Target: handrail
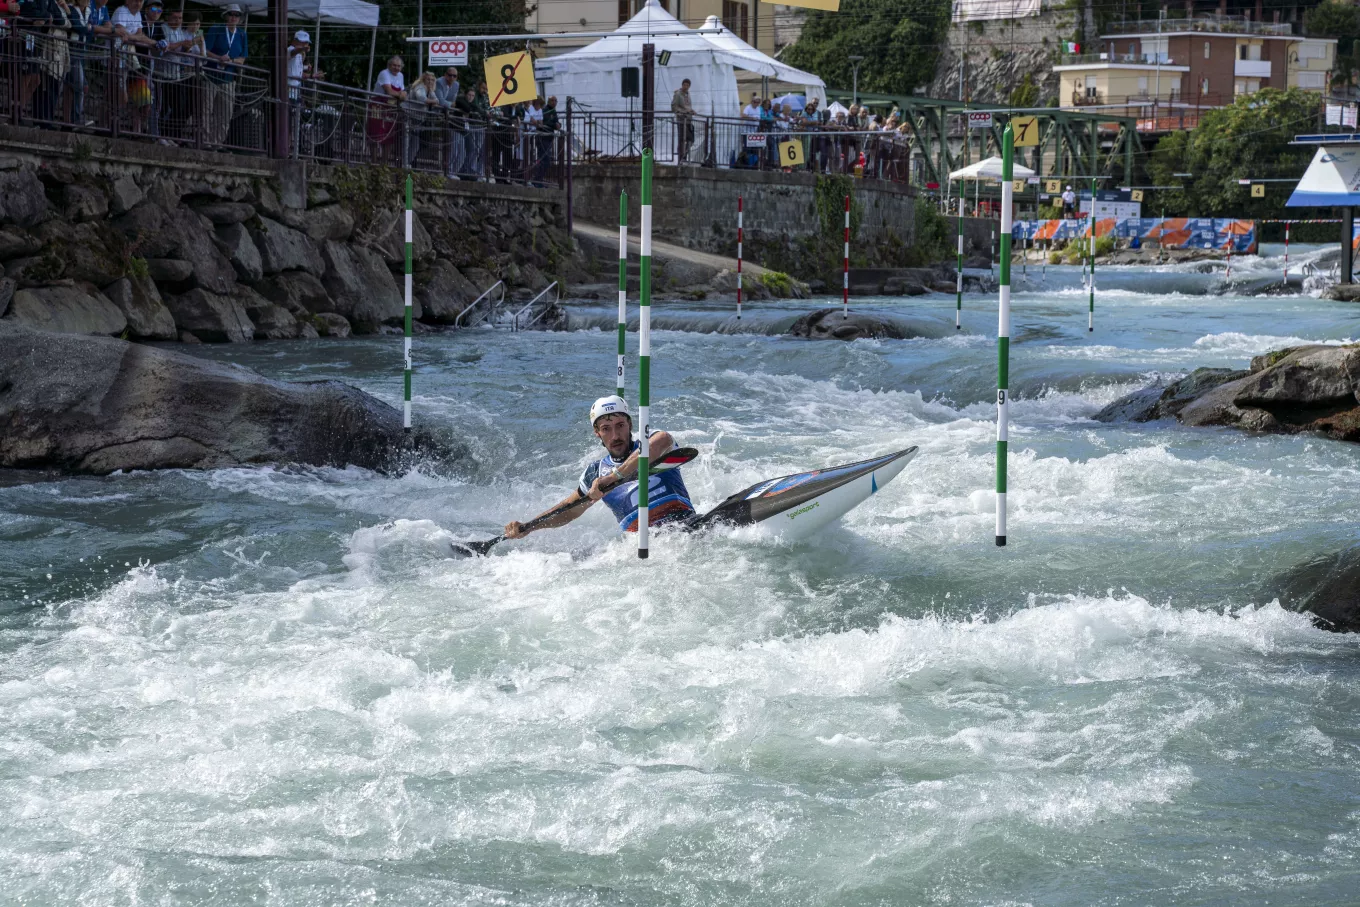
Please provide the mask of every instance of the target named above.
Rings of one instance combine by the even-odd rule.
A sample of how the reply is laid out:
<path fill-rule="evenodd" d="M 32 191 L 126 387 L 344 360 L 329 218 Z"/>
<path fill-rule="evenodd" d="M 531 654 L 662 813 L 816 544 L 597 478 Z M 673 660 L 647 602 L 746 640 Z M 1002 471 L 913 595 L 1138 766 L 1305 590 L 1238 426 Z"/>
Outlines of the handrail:
<path fill-rule="evenodd" d="M 512 316 L 512 330 L 517 331 L 522 329 L 519 324 L 519 317 L 529 311 L 541 298 L 558 287 L 558 281 L 553 281 L 549 286 L 539 293 L 522 308 Z M 560 303 L 560 289 L 558 289 L 555 299 L 551 305 L 545 307 L 542 311 L 527 322 L 523 327 L 527 328 L 538 321 L 549 311 Z"/>
<path fill-rule="evenodd" d="M 454 326 L 458 327 L 464 316 L 485 299 L 495 290 L 500 287 L 500 295 L 492 310 L 497 309 L 504 303 L 505 291 L 504 280 L 499 280 L 485 291 L 475 300 L 469 305 L 463 309 L 455 319 Z"/>

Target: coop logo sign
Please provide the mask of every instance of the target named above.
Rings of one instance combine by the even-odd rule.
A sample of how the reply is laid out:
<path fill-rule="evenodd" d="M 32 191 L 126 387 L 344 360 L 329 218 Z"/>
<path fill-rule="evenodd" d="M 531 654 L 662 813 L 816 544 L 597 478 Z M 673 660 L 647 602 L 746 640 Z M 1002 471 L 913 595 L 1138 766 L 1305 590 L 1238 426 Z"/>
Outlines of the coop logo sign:
<path fill-rule="evenodd" d="M 429 67 L 465 66 L 468 64 L 468 41 L 459 39 L 443 39 L 429 42 Z"/>
<path fill-rule="evenodd" d="M 968 124 L 970 128 L 979 128 L 990 129 L 993 125 L 993 116 L 991 112 L 968 112 Z"/>

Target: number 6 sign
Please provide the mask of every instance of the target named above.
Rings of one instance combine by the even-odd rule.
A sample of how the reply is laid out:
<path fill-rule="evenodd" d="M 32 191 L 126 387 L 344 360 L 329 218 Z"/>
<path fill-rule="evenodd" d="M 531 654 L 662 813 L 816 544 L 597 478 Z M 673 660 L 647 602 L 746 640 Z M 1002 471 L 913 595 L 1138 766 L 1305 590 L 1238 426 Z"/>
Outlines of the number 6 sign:
<path fill-rule="evenodd" d="M 521 51 L 488 58 L 485 62 L 484 70 L 492 107 L 505 106 L 533 100 L 537 97 L 537 84 L 534 78 L 533 61 L 528 53 Z"/>
<path fill-rule="evenodd" d="M 797 139 L 778 143 L 780 165 L 786 167 L 800 166 L 806 164 L 802 142 Z"/>

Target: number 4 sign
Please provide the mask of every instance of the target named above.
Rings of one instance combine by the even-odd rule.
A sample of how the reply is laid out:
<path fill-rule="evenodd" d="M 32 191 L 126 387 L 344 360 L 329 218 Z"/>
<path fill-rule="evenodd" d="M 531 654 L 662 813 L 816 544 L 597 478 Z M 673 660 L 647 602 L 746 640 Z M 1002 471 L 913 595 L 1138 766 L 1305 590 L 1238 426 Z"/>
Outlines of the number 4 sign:
<path fill-rule="evenodd" d="M 493 108 L 534 100 L 537 96 L 537 84 L 534 78 L 533 61 L 528 53 L 522 51 L 488 58 L 485 62 L 485 75 Z"/>

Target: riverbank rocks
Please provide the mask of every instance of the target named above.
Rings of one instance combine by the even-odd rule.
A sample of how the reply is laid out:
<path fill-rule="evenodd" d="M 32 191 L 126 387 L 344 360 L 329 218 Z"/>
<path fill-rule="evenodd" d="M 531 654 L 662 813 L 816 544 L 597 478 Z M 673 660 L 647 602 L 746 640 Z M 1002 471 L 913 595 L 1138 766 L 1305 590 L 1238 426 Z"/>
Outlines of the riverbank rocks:
<path fill-rule="evenodd" d="M 254 339 L 255 328 L 242 304 L 233 297 L 214 293 L 203 289 L 196 289 L 179 296 L 169 297 L 168 307 L 178 327 L 204 342 L 246 342 Z"/>
<path fill-rule="evenodd" d="M 1336 301 L 1355 302 L 1360 302 L 1360 284 L 1337 284 L 1325 289 L 1322 294 L 1322 298 Z"/>
<path fill-rule="evenodd" d="M 401 413 L 362 391 L 339 382 L 292 383 L 269 380 L 243 367 L 199 359 L 180 352 L 118 340 L 41 332 L 0 321 L 0 422 L 7 426 L 0 438 L 0 468 L 55 470 L 68 473 L 105 474 L 119 470 L 170 468 L 211 468 L 260 463 L 300 463 L 338 467 L 352 465 L 382 470 L 397 465 L 413 443 L 426 455 L 451 457 L 452 447 L 420 433 L 414 443 L 404 438 Z"/>
<path fill-rule="evenodd" d="M 123 277 L 104 288 L 104 294 L 123 314 L 127 322 L 128 336 L 133 339 L 148 340 L 173 340 L 177 338 L 178 332 L 173 316 L 165 305 L 155 283 L 147 277 Z"/>
<path fill-rule="evenodd" d="M 841 309 L 826 308 L 815 311 L 798 319 L 786 332 L 790 336 L 814 340 L 833 339 L 847 341 L 859 339 L 905 339 L 911 334 L 892 322 L 873 316 L 851 311 L 847 317 L 843 317 Z"/>
<path fill-rule="evenodd" d="M 1277 351 L 1253 358 L 1249 372 L 1201 369 L 1161 391 L 1153 401 L 1148 388 L 1113 403 L 1095 416 L 1100 421 L 1146 421 L 1173 416 L 1187 426 L 1230 426 L 1253 431 L 1280 433 L 1312 432 L 1339 440 L 1360 442 L 1360 344 L 1347 346 L 1311 345 Z"/>
<path fill-rule="evenodd" d="M 120 309 L 92 285 L 63 281 L 61 285 L 22 289 L 15 292 L 3 320 L 38 330 L 72 334 L 119 335 L 127 328 L 127 321 Z"/>
<path fill-rule="evenodd" d="M 1360 545 L 1301 564 L 1267 583 L 1266 595 L 1277 597 L 1283 606 L 1315 614 L 1320 626 L 1340 632 L 1360 632 Z"/>

